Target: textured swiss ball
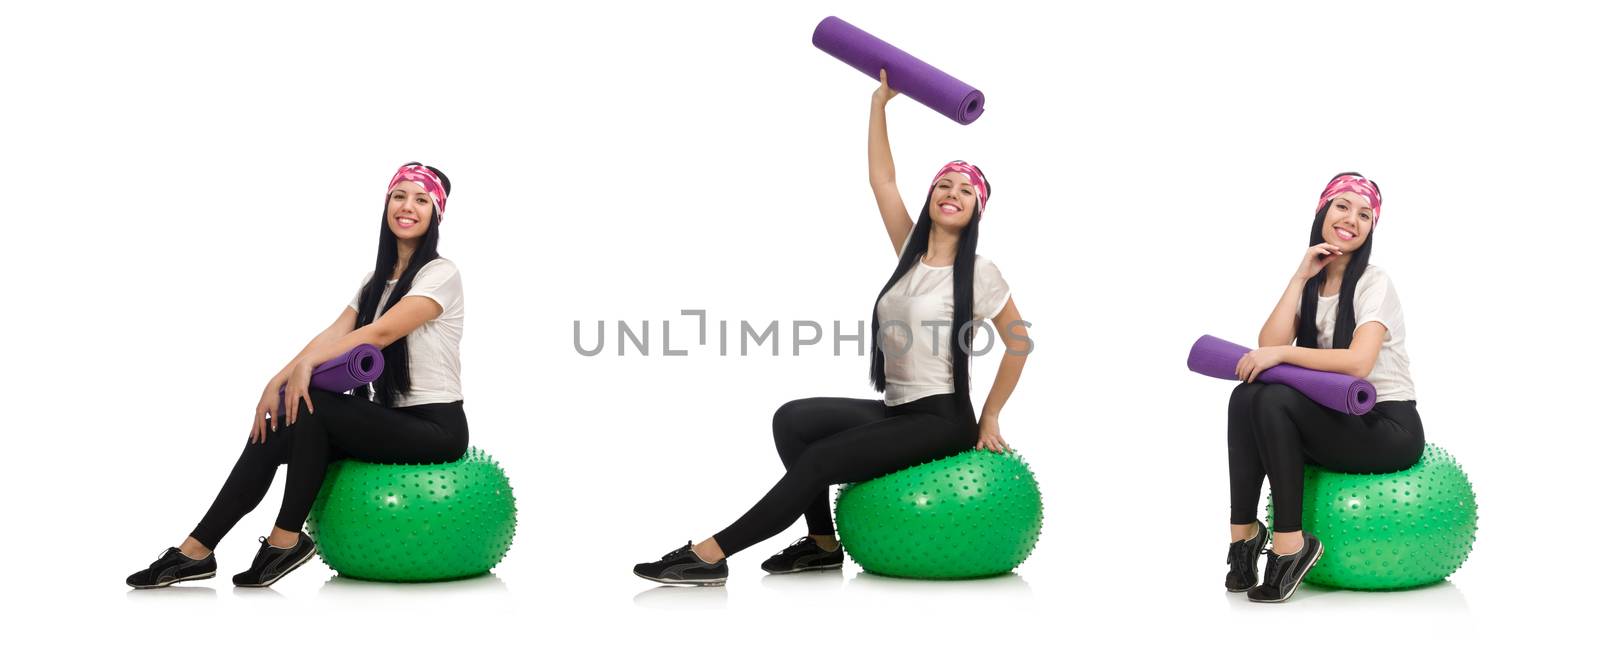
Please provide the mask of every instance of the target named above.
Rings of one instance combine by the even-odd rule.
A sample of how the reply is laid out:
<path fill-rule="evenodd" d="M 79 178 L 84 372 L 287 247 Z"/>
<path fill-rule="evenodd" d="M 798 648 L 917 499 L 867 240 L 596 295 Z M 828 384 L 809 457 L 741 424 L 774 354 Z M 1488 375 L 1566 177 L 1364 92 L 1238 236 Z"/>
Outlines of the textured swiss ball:
<path fill-rule="evenodd" d="M 890 576 L 925 579 L 957 579 L 993 576 L 1011 571 L 1030 555 L 1042 527 L 1043 512 L 1041 496 L 1034 475 L 1019 455 L 973 450 L 839 489 L 836 505 L 836 522 L 841 544 L 851 558 L 869 572 Z"/>
<path fill-rule="evenodd" d="M 489 572 L 508 552 L 515 530 L 515 504 L 508 478 L 497 463 L 477 449 L 471 449 L 460 460 L 446 464 L 394 465 L 344 460 L 332 464 L 307 521 L 307 529 L 317 542 L 319 553 L 328 566 L 346 577 L 383 581 L 431 581 L 461 578 Z"/>
<path fill-rule="evenodd" d="M 1408 470 L 1383 474 L 1351 474 L 1334 472 L 1315 466 L 1306 466 L 1302 526 L 1324 543 L 1325 553 L 1306 576 L 1306 581 L 1324 586 L 1363 590 L 1386 590 L 1410 588 L 1440 582 L 1460 567 L 1467 558 L 1475 538 L 1477 514 L 1476 498 L 1467 477 L 1453 457 L 1440 448 L 1428 443 L 1419 462 Z"/>

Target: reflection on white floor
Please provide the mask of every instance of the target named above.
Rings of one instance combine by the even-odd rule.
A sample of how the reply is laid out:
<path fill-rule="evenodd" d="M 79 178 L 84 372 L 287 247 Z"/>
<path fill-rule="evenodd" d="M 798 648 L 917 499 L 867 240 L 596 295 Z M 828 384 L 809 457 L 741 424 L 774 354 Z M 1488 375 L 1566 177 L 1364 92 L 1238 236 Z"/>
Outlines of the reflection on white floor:
<path fill-rule="evenodd" d="M 743 600 L 749 605 L 759 605 L 765 602 L 780 606 L 830 606 L 848 603 L 856 607 L 915 607 L 935 598 L 946 600 L 958 595 L 968 607 L 1022 608 L 1033 601 L 1032 589 L 1021 575 L 1013 573 L 981 579 L 941 581 L 904 579 L 877 575 L 858 570 L 838 569 L 778 575 L 768 574 L 759 577 L 759 590 L 751 591 L 751 580 L 736 580 L 725 586 L 650 586 L 633 597 L 634 606 L 646 609 L 680 610 L 729 608 L 730 599 Z"/>
<path fill-rule="evenodd" d="M 669 610 L 721 610 L 727 608 L 729 592 L 726 586 L 663 586 L 650 587 L 634 596 L 633 601 L 635 605 L 643 608 Z"/>
<path fill-rule="evenodd" d="M 318 597 L 333 600 L 349 600 L 385 598 L 401 593 L 416 597 L 479 596 L 489 597 L 510 595 L 509 587 L 493 572 L 483 575 L 450 581 L 401 583 L 376 582 L 335 575 L 327 579 L 318 590 Z"/>

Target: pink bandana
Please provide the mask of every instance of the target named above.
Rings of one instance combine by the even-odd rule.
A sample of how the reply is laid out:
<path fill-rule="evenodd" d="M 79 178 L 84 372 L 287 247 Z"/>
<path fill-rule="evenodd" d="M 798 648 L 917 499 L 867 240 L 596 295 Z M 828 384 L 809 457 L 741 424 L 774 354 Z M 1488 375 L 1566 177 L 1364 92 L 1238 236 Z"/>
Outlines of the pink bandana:
<path fill-rule="evenodd" d="M 435 209 L 434 222 L 439 223 L 445 210 L 446 198 L 446 192 L 440 179 L 429 169 L 420 165 L 407 165 L 399 168 L 391 180 L 386 193 L 391 193 L 398 184 L 404 181 L 414 182 L 422 186 L 432 199 Z"/>
<path fill-rule="evenodd" d="M 930 186 L 930 192 L 940 179 L 950 173 L 958 173 L 966 175 L 976 192 L 978 204 L 978 211 L 983 212 L 988 196 L 988 184 L 981 172 L 975 166 L 963 161 L 957 160 L 944 165 L 936 175 Z"/>
<path fill-rule="evenodd" d="M 1329 201 L 1339 194 L 1349 192 L 1364 197 L 1369 205 L 1373 210 L 1373 226 L 1377 223 L 1381 211 L 1382 201 L 1381 194 L 1373 183 L 1364 177 L 1349 174 L 1336 177 L 1328 183 L 1319 200 L 1316 210 L 1320 211 Z"/>

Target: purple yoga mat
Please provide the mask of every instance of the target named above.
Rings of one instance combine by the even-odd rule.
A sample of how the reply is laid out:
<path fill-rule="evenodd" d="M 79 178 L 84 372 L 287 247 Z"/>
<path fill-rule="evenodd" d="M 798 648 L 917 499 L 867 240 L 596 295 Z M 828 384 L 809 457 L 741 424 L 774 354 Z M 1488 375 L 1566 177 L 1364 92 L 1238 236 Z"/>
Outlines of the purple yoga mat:
<path fill-rule="evenodd" d="M 1342 374 L 1308 369 L 1293 365 L 1281 364 L 1259 374 L 1256 381 L 1288 385 L 1325 407 L 1353 415 L 1363 415 L 1372 409 L 1376 402 L 1376 391 L 1372 384 L 1364 379 Z M 1218 379 L 1237 380 L 1235 372 L 1239 360 L 1251 350 L 1242 346 L 1204 334 L 1192 346 L 1187 363 L 1189 370 Z"/>
<path fill-rule="evenodd" d="M 963 125 L 970 124 L 983 114 L 985 99 L 983 93 L 880 39 L 836 17 L 830 16 L 820 21 L 813 34 L 813 45 L 876 80 L 880 69 L 886 70 L 890 87 Z"/>
<path fill-rule="evenodd" d="M 343 393 L 367 384 L 378 378 L 384 369 L 384 358 L 379 348 L 370 344 L 361 344 L 334 358 L 318 366 L 313 370 L 310 382 L 310 387 L 336 393 Z M 283 407 L 281 399 L 282 392 L 280 389 L 280 411 Z"/>

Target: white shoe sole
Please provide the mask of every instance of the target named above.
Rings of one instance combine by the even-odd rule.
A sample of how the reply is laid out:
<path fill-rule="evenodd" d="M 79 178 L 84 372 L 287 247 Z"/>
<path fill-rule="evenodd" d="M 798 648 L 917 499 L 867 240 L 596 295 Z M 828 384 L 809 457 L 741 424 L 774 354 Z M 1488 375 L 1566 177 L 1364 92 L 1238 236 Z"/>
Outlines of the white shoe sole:
<path fill-rule="evenodd" d="M 726 577 L 715 579 L 685 580 L 679 579 L 664 579 L 646 576 L 637 572 L 633 572 L 637 576 L 647 580 L 665 585 L 680 586 L 688 587 L 693 586 L 705 587 L 714 586 L 723 586 L 726 582 Z"/>

